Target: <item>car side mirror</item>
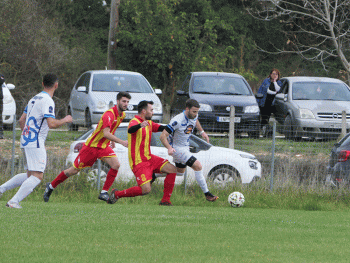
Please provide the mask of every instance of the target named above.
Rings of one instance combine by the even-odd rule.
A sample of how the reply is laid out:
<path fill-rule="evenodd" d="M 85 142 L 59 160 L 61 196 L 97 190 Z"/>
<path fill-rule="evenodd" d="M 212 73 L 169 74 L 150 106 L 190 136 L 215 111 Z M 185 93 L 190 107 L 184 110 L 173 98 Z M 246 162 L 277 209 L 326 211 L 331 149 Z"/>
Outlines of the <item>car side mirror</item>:
<path fill-rule="evenodd" d="M 254 96 L 258 99 L 259 99 L 263 98 L 263 94 L 262 93 L 258 93 Z"/>
<path fill-rule="evenodd" d="M 160 89 L 154 89 L 155 91 L 156 96 L 157 95 L 161 95 L 162 94 L 162 90 Z"/>
<path fill-rule="evenodd" d="M 190 152 L 193 153 L 198 153 L 199 151 L 197 147 L 191 146 L 190 147 Z"/>
<path fill-rule="evenodd" d="M 189 95 L 188 92 L 182 90 L 178 90 L 177 93 L 177 95 L 182 96 L 188 96 Z"/>
<path fill-rule="evenodd" d="M 15 85 L 13 84 L 6 84 L 7 88 L 10 90 L 15 89 Z"/>
<path fill-rule="evenodd" d="M 79 86 L 77 89 L 78 92 L 86 92 L 87 90 L 88 89 L 84 86 Z"/>

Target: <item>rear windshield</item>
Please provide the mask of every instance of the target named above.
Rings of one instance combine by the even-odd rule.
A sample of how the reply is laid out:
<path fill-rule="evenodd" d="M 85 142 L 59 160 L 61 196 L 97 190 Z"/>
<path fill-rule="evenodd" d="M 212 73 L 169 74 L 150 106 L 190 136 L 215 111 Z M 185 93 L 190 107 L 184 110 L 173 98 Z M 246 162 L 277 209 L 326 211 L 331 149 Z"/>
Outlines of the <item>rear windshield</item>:
<path fill-rule="evenodd" d="M 323 100 L 346 101 L 350 101 L 350 92 L 348 88 L 345 84 L 339 83 L 315 82 L 298 82 L 293 84 L 292 89 L 292 96 L 293 100 Z"/>
<path fill-rule="evenodd" d="M 115 74 L 94 74 L 92 82 L 92 91 L 111 92 L 118 92 L 123 91 L 133 93 L 153 93 L 153 89 L 143 76 L 137 75 Z"/>
<path fill-rule="evenodd" d="M 192 91 L 195 93 L 213 94 L 232 95 L 252 95 L 247 85 L 242 78 L 222 76 L 198 76 L 193 79 L 192 87 Z"/>

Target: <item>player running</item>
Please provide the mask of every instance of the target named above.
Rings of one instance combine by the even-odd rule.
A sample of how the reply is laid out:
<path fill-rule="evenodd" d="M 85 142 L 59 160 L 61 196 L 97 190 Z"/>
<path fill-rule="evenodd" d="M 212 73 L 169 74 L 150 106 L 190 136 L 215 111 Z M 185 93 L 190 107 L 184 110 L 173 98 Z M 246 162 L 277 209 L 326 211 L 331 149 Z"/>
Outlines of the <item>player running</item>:
<path fill-rule="evenodd" d="M 196 180 L 204 193 L 207 201 L 215 202 L 218 198 L 218 197 L 211 194 L 209 190 L 203 174 L 201 163 L 192 155 L 189 149 L 189 138 L 196 126 L 201 135 L 209 142 L 209 138 L 200 125 L 197 117 L 200 106 L 196 100 L 192 99 L 188 99 L 186 102 L 186 106 L 185 111 L 175 116 L 166 127 L 161 134 L 160 139 L 165 147 L 168 149 L 168 154 L 172 156 L 177 168 L 177 175 L 183 176 L 187 165 L 194 170 Z"/>
<path fill-rule="evenodd" d="M 116 154 L 110 146 L 110 141 L 114 147 L 114 143 L 118 143 L 126 147 L 128 146 L 128 141 L 124 141 L 116 137 L 114 134 L 116 130 L 125 117 L 125 112 L 131 98 L 130 94 L 126 92 L 119 92 L 117 95 L 117 105 L 111 108 L 104 113 L 101 118 L 96 129 L 87 140 L 75 160 L 73 166 L 61 172 L 52 182 L 47 184 L 43 197 L 45 202 L 48 202 L 51 194 L 56 187 L 70 177 L 76 174 L 82 169 L 86 167 L 91 167 L 98 158 L 104 161 L 111 167 L 107 174 L 105 183 L 98 197 L 100 200 L 107 201 L 109 198 L 108 191 L 112 185 L 117 175 L 120 164 Z"/>
<path fill-rule="evenodd" d="M 125 190 L 119 191 L 115 189 L 112 190 L 108 203 L 113 204 L 120 198 L 127 197 L 133 197 L 148 194 L 151 190 L 152 177 L 154 173 L 168 173 L 164 182 L 164 192 L 163 197 L 159 205 L 172 206 L 170 199 L 174 187 L 176 176 L 176 167 L 163 158 L 153 155 L 150 150 L 152 133 L 162 131 L 166 127 L 151 121 L 153 114 L 153 101 L 141 101 L 138 105 L 138 114 L 130 122 L 128 128 L 128 138 L 129 146 L 128 148 L 129 162 L 131 169 L 135 175 L 138 186 L 132 187 Z"/>
<path fill-rule="evenodd" d="M 22 208 L 19 203 L 32 192 L 37 185 L 42 181 L 44 171 L 46 167 L 47 159 L 45 144 L 49 129 L 54 129 L 72 121 L 72 117 L 68 115 L 61 120 L 55 119 L 55 104 L 52 98 L 54 93 L 58 87 L 58 79 L 56 75 L 52 74 L 46 74 L 43 78 L 43 91 L 32 98 L 28 103 L 19 121 L 22 132 L 20 141 L 22 150 L 24 157 L 24 168 L 28 171 L 25 173 L 21 173 L 16 175 L 2 185 L 0 187 L 0 197 L 6 191 L 14 188 L 20 186 L 20 187 L 16 194 L 7 202 L 6 206 L 12 208 Z"/>

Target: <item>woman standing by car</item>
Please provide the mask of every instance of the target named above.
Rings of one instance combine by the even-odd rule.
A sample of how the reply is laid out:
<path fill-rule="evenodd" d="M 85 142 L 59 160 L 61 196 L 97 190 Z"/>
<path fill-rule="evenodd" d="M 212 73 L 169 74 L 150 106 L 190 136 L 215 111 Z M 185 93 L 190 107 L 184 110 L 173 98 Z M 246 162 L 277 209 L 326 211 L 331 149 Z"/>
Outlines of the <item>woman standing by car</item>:
<path fill-rule="evenodd" d="M 279 92 L 282 85 L 281 81 L 279 80 L 280 78 L 280 74 L 279 70 L 274 68 L 275 69 L 272 69 L 268 77 L 263 82 L 259 88 L 258 93 L 259 93 L 263 94 L 263 98 L 257 99 L 259 107 L 260 107 L 261 123 L 261 127 L 263 131 L 263 135 L 266 135 L 268 127 L 269 119 L 271 115 L 274 111 L 274 103 L 275 95 Z"/>

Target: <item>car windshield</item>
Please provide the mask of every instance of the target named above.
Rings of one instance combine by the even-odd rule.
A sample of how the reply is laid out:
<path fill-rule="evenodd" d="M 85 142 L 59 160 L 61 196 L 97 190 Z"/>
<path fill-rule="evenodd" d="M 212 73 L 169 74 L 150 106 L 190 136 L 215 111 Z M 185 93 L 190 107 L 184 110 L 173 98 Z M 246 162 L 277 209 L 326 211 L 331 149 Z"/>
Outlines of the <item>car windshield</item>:
<path fill-rule="evenodd" d="M 346 101 L 350 101 L 350 92 L 348 88 L 345 84 L 339 83 L 315 82 L 298 82 L 293 84 L 292 89 L 292 96 L 293 100 L 323 100 Z"/>
<path fill-rule="evenodd" d="M 143 76 L 139 75 L 119 74 L 103 74 L 94 74 L 92 82 L 92 91 L 109 92 L 118 92 L 123 91 L 133 93 L 154 93 L 152 88 Z"/>
<path fill-rule="evenodd" d="M 193 80 L 193 86 L 192 88 L 194 93 L 212 94 L 233 95 L 252 95 L 247 85 L 242 78 L 235 77 L 221 76 L 196 76 Z"/>

